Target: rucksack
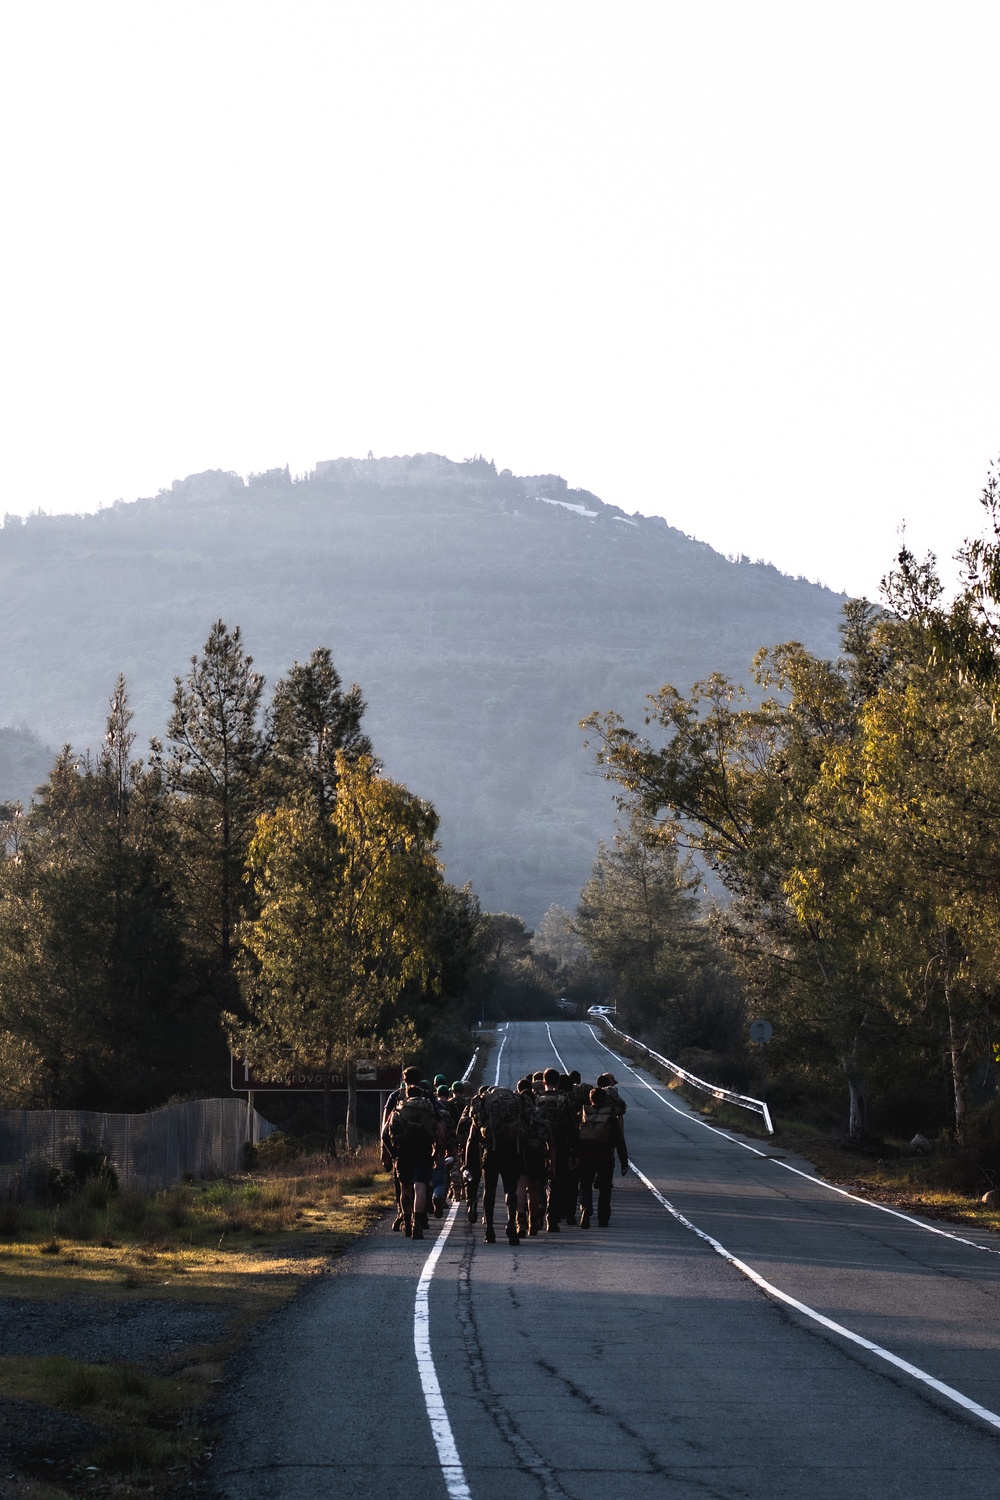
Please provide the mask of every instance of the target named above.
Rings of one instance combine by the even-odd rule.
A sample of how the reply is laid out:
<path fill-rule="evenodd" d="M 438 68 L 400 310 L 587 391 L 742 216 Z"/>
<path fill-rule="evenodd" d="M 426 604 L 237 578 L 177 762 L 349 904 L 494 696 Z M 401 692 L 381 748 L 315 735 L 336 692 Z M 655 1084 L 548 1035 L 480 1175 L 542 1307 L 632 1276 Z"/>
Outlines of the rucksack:
<path fill-rule="evenodd" d="M 574 1134 L 575 1112 L 571 1101 L 567 1095 L 557 1092 L 543 1092 L 535 1096 L 535 1104 L 546 1127 L 549 1138 L 559 1147 L 570 1143 Z"/>
<path fill-rule="evenodd" d="M 425 1147 L 433 1138 L 436 1132 L 438 1118 L 435 1105 L 425 1096 L 413 1096 L 398 1100 L 387 1122 L 387 1132 L 390 1143 L 396 1149 L 404 1147 Z"/>
<path fill-rule="evenodd" d="M 612 1144 L 613 1127 L 618 1115 L 613 1100 L 599 1105 L 587 1103 L 583 1106 L 579 1130 L 581 1145 L 608 1146 Z"/>
<path fill-rule="evenodd" d="M 525 1112 L 517 1095 L 511 1090 L 500 1087 L 491 1087 L 477 1098 L 477 1124 L 489 1149 L 506 1148 L 520 1149 L 525 1124 Z"/>
<path fill-rule="evenodd" d="M 539 1114 L 534 1097 L 528 1094 L 523 1094 L 519 1096 L 526 1103 L 526 1137 L 525 1144 L 526 1148 L 535 1151 L 546 1151 L 548 1140 L 545 1120 Z"/>

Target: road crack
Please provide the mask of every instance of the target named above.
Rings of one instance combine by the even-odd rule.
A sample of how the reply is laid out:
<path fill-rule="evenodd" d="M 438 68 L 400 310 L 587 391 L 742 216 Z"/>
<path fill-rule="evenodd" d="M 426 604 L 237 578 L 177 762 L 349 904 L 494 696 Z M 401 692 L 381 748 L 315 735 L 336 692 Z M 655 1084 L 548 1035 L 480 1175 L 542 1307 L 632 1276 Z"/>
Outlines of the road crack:
<path fill-rule="evenodd" d="M 471 1266 L 475 1242 L 469 1237 L 458 1270 L 458 1313 L 473 1393 L 494 1423 L 500 1435 L 515 1457 L 522 1472 L 530 1475 L 537 1481 L 543 1500 L 571 1500 L 570 1496 L 560 1483 L 551 1467 L 527 1438 L 490 1384 L 489 1374 L 472 1297 Z"/>
<path fill-rule="evenodd" d="M 634 1443 L 646 1467 L 645 1472 L 680 1482 L 699 1489 L 712 1500 L 734 1500 L 734 1492 L 717 1490 L 698 1476 L 686 1470 L 682 1475 L 667 1465 L 645 1441 L 641 1434 L 616 1413 L 608 1410 L 603 1404 L 544 1358 L 536 1356 L 536 1364 L 547 1374 L 559 1382 L 572 1397 L 579 1402 L 592 1414 L 611 1422 Z M 700 1455 L 705 1453 L 704 1446 L 689 1439 L 681 1440 Z"/>

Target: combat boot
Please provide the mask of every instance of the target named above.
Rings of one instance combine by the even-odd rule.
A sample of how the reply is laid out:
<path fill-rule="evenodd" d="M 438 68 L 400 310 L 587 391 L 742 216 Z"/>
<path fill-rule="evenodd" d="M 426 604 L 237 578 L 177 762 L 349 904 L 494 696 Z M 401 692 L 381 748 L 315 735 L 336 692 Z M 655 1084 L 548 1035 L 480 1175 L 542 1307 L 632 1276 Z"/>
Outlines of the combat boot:
<path fill-rule="evenodd" d="M 509 1221 L 506 1228 L 506 1233 L 509 1245 L 514 1246 L 519 1245 L 519 1236 L 517 1227 L 515 1221 Z"/>
<path fill-rule="evenodd" d="M 523 1237 L 527 1236 L 529 1229 L 529 1218 L 527 1213 L 519 1211 L 517 1215 L 517 1229 L 519 1236 Z"/>
<path fill-rule="evenodd" d="M 496 1241 L 496 1237 L 495 1232 L 492 1226 L 486 1226 L 484 1234 L 484 1243 L 489 1244 L 494 1244 Z"/>
<path fill-rule="evenodd" d="M 424 1240 L 424 1231 L 420 1224 L 415 1222 L 412 1228 L 412 1239 L 417 1240 Z"/>
<path fill-rule="evenodd" d="M 413 1227 L 411 1217 L 407 1215 L 403 1220 L 403 1231 L 406 1237 L 412 1237 Z"/>

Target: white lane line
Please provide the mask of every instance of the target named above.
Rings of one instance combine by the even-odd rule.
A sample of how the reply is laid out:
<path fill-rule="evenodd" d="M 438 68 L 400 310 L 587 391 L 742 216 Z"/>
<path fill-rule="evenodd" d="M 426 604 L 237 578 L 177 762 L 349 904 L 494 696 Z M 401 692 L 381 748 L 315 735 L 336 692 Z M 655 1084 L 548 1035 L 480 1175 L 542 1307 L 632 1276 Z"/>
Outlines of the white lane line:
<path fill-rule="evenodd" d="M 726 1249 L 722 1244 L 690 1221 L 674 1207 L 632 1161 L 630 1168 L 664 1208 L 683 1226 L 711 1246 L 713 1250 L 771 1297 L 796 1310 L 821 1326 L 859 1346 L 919 1381 L 1000 1431 L 1000 1416 L 897 1355 L 830 1319 L 776 1287 Z"/>
<path fill-rule="evenodd" d="M 553 1051 L 564 1073 L 568 1073 L 569 1071 L 566 1066 L 554 1043 L 549 1023 L 545 1023 L 549 1041 Z"/>
<path fill-rule="evenodd" d="M 1000 1255 L 1000 1249 L 983 1245 L 953 1233 L 923 1222 L 910 1215 L 882 1204 L 865 1199 L 825 1180 L 796 1168 L 788 1163 L 777 1160 L 756 1148 L 731 1136 L 725 1131 L 711 1125 L 699 1117 L 677 1107 L 624 1060 L 604 1043 L 588 1022 L 588 1028 L 597 1043 L 627 1069 L 643 1087 L 647 1088 L 662 1103 L 686 1120 L 697 1124 L 760 1158 L 845 1198 L 902 1220 L 928 1232 L 991 1255 Z"/>
<path fill-rule="evenodd" d="M 507 1037 L 506 1033 L 504 1033 L 497 1056 L 496 1067 L 494 1082 L 494 1087 L 499 1085 L 501 1058 L 506 1045 Z"/>
<path fill-rule="evenodd" d="M 442 1396 L 430 1346 L 429 1313 L 429 1289 L 437 1262 L 457 1216 L 458 1204 L 453 1204 L 434 1246 L 427 1258 L 417 1285 L 414 1313 L 414 1345 L 419 1376 L 431 1429 L 449 1500 L 471 1500 L 471 1495 Z"/>

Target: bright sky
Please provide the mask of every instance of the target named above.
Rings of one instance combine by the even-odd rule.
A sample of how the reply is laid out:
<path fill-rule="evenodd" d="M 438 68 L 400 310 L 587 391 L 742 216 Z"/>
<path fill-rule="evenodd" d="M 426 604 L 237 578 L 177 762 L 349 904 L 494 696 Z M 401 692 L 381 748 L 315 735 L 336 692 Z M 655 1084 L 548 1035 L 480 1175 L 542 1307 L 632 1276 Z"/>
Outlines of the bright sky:
<path fill-rule="evenodd" d="M 680 0 L 509 0 L 493 5 L 430 0 L 121 3 L 7 0 L 0 8 L 0 189 L 4 211 L 0 316 L 0 511 L 79 510 L 147 493 L 201 468 L 307 470 L 320 458 L 433 450 L 459 459 L 480 451 L 518 472 L 555 471 L 626 509 L 658 514 L 729 553 L 740 551 L 854 592 L 875 590 L 906 520 L 911 545 L 947 556 L 979 523 L 977 496 L 1000 441 L 999 9 L 995 4 Z"/>

